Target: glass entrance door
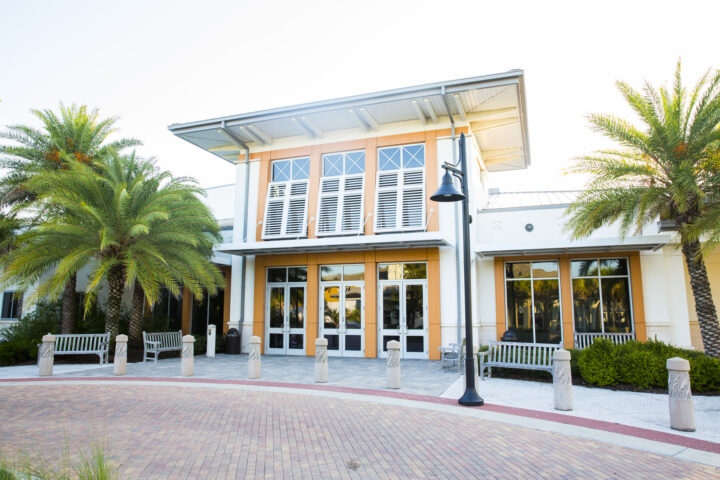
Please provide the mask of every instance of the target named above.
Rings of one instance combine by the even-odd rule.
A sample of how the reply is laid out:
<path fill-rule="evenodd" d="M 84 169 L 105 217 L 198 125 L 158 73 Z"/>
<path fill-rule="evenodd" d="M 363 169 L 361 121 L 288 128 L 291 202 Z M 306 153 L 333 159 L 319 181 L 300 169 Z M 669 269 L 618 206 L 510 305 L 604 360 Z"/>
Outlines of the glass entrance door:
<path fill-rule="evenodd" d="M 387 356 L 387 343 L 392 340 L 400 341 L 401 346 L 401 358 L 428 358 L 427 334 L 428 330 L 427 319 L 427 282 L 423 280 L 410 281 L 379 281 L 379 308 L 381 321 L 379 322 L 380 356 Z"/>
<path fill-rule="evenodd" d="M 328 354 L 338 356 L 363 356 L 364 352 L 364 287 L 363 282 L 335 282 L 331 283 L 323 283 L 321 289 L 321 301 L 322 309 L 321 314 L 322 336 L 328 339 Z"/>
<path fill-rule="evenodd" d="M 268 284 L 266 295 L 267 302 L 266 313 L 266 331 L 265 352 L 271 354 L 305 355 L 305 307 L 306 287 L 305 283 L 287 283 L 285 284 Z"/>

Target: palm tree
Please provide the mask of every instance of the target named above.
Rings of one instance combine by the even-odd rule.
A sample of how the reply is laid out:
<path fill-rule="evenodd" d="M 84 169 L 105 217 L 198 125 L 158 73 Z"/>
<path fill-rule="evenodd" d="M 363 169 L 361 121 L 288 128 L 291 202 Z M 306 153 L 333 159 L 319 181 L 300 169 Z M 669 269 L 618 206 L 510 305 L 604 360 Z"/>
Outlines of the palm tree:
<path fill-rule="evenodd" d="M 618 89 L 641 120 L 643 127 L 636 127 L 626 121 L 610 115 L 590 115 L 589 120 L 594 130 L 602 133 L 620 144 L 622 148 L 580 157 L 569 171 L 586 174 L 591 178 L 588 187 L 568 210 L 568 224 L 575 238 L 585 237 L 601 226 L 619 221 L 621 235 L 625 236 L 633 227 L 637 232 L 660 219 L 673 221 L 677 228 L 680 245 L 688 270 L 704 347 L 707 354 L 720 358 L 720 327 L 712 296 L 700 241 L 709 238 L 708 248 L 715 246 L 720 238 L 720 116 L 720 71 L 706 73 L 690 92 L 682 85 L 680 63 L 678 62 L 671 91 L 664 87 L 655 90 L 647 81 L 641 93 L 624 82 L 617 82 Z"/>
<path fill-rule="evenodd" d="M 34 204 L 50 208 L 62 206 L 62 212 L 20 235 L 17 248 L 7 255 L 5 272 L 0 276 L 0 284 L 19 283 L 22 289 L 35 288 L 30 301 L 46 296 L 57 299 L 69 277 L 86 265 L 90 267 L 85 303 L 86 312 L 95 299 L 104 280 L 108 285 L 106 331 L 113 336 L 117 334 L 123 291 L 139 283 L 149 303 L 154 303 L 163 285 L 176 296 L 183 285 L 188 287 L 193 294 L 201 295 L 204 289 L 214 292 L 222 281 L 221 272 L 210 262 L 213 240 L 218 238 L 218 224 L 199 196 L 204 193 L 188 178 L 174 178 L 167 172 L 158 171 L 152 160 L 141 160 L 133 155 L 123 156 L 112 153 L 103 161 L 93 165 L 69 159 L 65 169 L 47 169 L 34 175 L 26 184 L 37 199 Z M 141 331 L 131 327 L 131 333 L 137 335 Z"/>
<path fill-rule="evenodd" d="M 135 139 L 121 139 L 107 143 L 108 136 L 113 133 L 117 118 L 99 119 L 98 110 L 89 111 L 86 105 L 65 107 L 61 102 L 58 115 L 50 110 L 31 110 L 32 114 L 40 120 L 43 126 L 39 129 L 23 125 L 9 125 L 6 132 L 0 132 L 0 138 L 11 141 L 11 145 L 0 145 L 0 166 L 8 171 L 0 181 L 0 204 L 13 206 L 15 211 L 28 210 L 28 206 L 33 200 L 33 194 L 25 187 L 28 180 L 40 170 L 47 168 L 62 168 L 67 158 L 89 163 L 111 151 L 119 151 L 125 148 L 140 145 L 140 141 Z M 63 295 L 63 303 L 61 329 L 62 333 L 72 333 L 76 316 L 75 307 L 76 276 L 72 275 L 68 278 Z M 54 212 L 42 211 L 46 216 Z M 41 221 L 35 217 L 34 222 Z"/>

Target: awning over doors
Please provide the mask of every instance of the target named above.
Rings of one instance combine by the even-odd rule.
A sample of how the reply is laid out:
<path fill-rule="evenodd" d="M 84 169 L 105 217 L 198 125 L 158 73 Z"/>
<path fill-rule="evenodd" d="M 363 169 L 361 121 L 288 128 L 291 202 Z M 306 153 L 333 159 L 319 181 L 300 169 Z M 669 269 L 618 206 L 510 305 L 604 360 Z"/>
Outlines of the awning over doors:
<path fill-rule="evenodd" d="M 520 245 L 496 244 L 479 244 L 475 246 L 475 251 L 479 256 L 490 257 L 545 255 L 581 253 L 616 252 L 621 252 L 645 250 L 656 250 L 671 242 L 670 235 L 651 235 L 634 238 L 627 238 L 623 240 L 616 238 L 591 238 L 586 240 L 559 245 L 557 242 L 544 244 L 538 243 L 527 243 Z"/>
<path fill-rule="evenodd" d="M 440 232 L 414 232 L 380 235 L 345 236 L 308 239 L 299 239 L 253 242 L 238 244 L 221 244 L 216 246 L 215 251 L 217 252 L 235 255 L 268 255 L 294 253 L 310 253 L 348 251 L 381 250 L 412 248 L 444 247 L 452 245 Z"/>

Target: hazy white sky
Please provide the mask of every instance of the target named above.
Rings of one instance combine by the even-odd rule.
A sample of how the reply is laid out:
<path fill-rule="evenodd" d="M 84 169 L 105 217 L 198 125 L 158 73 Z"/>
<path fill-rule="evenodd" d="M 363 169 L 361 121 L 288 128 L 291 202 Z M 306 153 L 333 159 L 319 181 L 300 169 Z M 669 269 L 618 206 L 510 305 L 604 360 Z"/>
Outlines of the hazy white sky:
<path fill-rule="evenodd" d="M 584 116 L 595 111 L 631 116 L 613 85 L 620 78 L 639 86 L 645 78 L 657 85 L 670 78 L 677 58 L 682 57 L 686 81 L 692 84 L 705 69 L 720 67 L 717 35 L 720 1 L 525 1 L 304 1 L 36 1 L 0 0 L 0 128 L 12 123 L 35 123 L 30 108 L 57 108 L 58 101 L 83 103 L 100 109 L 101 116 L 119 116 L 120 135 L 139 137 L 144 143 L 141 154 L 157 156 L 162 166 L 177 174 L 195 176 L 204 187 L 234 182 L 234 169 L 229 164 L 173 136 L 166 128 L 170 124 L 424 83 L 494 73 L 521 67 L 525 72 L 532 165 L 528 171 L 493 174 L 491 183 L 505 190 L 542 190 L 579 187 L 580 179 L 558 175 L 573 157 L 608 145 L 605 139 L 589 131 Z"/>

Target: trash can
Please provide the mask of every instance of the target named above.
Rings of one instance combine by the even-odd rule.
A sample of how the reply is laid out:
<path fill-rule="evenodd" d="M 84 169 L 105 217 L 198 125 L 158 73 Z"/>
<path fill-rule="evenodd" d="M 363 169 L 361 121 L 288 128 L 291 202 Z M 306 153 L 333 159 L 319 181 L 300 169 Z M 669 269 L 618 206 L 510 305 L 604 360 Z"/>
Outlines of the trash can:
<path fill-rule="evenodd" d="M 233 355 L 239 355 L 241 352 L 241 334 L 236 328 L 232 328 L 227 331 L 226 337 L 226 354 Z"/>

